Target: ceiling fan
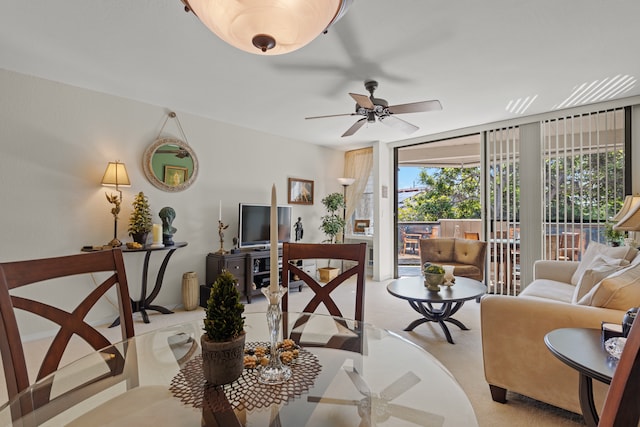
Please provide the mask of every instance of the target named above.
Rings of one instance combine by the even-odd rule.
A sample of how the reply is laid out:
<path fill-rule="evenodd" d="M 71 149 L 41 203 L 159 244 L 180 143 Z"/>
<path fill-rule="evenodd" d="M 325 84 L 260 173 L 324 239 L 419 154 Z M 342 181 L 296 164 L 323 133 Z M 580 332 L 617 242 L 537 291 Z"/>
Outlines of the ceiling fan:
<path fill-rule="evenodd" d="M 441 110 L 442 108 L 440 101 L 434 100 L 403 104 L 389 106 L 387 101 L 383 99 L 374 97 L 374 91 L 378 86 L 378 82 L 374 80 L 366 80 L 364 83 L 366 89 L 370 94 L 370 96 L 351 93 L 348 94 L 356 101 L 355 113 L 351 113 L 319 116 L 307 117 L 305 119 L 312 119 L 345 116 L 352 116 L 359 115 L 364 117 L 360 119 L 345 132 L 341 137 L 351 136 L 357 131 L 366 123 L 374 123 L 377 119 L 381 122 L 392 127 L 409 134 L 420 128 L 395 116 L 399 114 L 423 112 Z"/>

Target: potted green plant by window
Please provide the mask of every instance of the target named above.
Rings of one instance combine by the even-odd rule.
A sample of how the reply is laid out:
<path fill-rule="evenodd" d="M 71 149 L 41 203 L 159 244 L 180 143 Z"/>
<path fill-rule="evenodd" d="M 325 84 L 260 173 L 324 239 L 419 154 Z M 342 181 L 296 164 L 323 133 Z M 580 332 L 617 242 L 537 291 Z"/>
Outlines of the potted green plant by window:
<path fill-rule="evenodd" d="M 613 227 L 616 224 L 612 222 L 605 222 L 605 237 L 607 241 L 611 243 L 612 246 L 620 246 L 625 238 L 624 232 L 618 230 L 614 230 Z"/>
<path fill-rule="evenodd" d="M 321 201 L 327 212 L 327 214 L 321 217 L 321 224 L 320 228 L 328 238 L 323 242 L 336 243 L 336 237 L 343 229 L 345 225 L 345 221 L 338 212 L 345 207 L 345 202 L 343 194 L 337 192 L 326 195 Z M 337 276 L 339 269 L 330 266 L 330 259 L 327 266 L 318 269 L 321 282 L 327 282 Z"/>
<path fill-rule="evenodd" d="M 128 231 L 130 236 L 132 237 L 135 242 L 145 245 L 149 233 L 152 229 L 152 217 L 147 197 L 145 196 L 143 192 L 139 192 L 135 197 L 133 203 L 133 210 L 130 216 Z"/>
<path fill-rule="evenodd" d="M 231 383 L 242 374 L 243 368 L 245 337 L 243 312 L 245 307 L 240 301 L 240 294 L 237 289 L 237 281 L 233 275 L 227 271 L 223 271 L 213 283 L 205 312 L 204 327 L 205 332 L 201 337 L 201 341 L 204 378 L 213 385 L 219 385 Z"/>

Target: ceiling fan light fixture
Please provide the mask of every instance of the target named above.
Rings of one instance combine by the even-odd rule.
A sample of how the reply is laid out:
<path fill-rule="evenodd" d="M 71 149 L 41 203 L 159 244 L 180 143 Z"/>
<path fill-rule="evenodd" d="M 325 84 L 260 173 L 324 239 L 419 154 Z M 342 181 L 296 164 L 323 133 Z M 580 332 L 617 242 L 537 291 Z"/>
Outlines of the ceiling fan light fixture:
<path fill-rule="evenodd" d="M 294 51 L 308 44 L 344 15 L 353 0 L 328 0 L 320 1 L 298 0 L 291 1 L 277 0 L 180 0 L 186 5 L 185 10 L 193 12 L 201 21 L 208 28 L 224 41 L 237 48 L 247 52 L 257 54 L 278 55 Z"/>

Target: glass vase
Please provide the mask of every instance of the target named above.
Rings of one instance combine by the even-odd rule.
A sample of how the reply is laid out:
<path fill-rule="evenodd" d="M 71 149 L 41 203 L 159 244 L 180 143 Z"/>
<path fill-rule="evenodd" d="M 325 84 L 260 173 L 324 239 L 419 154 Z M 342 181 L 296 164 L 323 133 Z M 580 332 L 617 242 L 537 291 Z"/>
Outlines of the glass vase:
<path fill-rule="evenodd" d="M 269 304 L 266 314 L 270 337 L 270 355 L 268 364 L 260 368 L 258 374 L 258 382 L 265 384 L 280 384 L 288 380 L 291 376 L 291 368 L 282 363 L 278 351 L 278 339 L 282 317 L 281 300 L 287 289 L 279 286 L 278 290 L 274 292 L 268 287 L 262 289 L 263 294 L 267 297 Z"/>

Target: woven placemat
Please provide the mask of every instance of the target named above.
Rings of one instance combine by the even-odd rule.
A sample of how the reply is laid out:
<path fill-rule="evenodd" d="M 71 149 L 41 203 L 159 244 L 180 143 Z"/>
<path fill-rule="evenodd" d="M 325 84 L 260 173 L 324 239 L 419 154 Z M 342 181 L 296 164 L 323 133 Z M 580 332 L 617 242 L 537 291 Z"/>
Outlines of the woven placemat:
<path fill-rule="evenodd" d="M 258 369 L 245 369 L 240 377 L 233 383 L 221 386 L 215 386 L 208 384 L 204 378 L 202 368 L 202 357 L 201 352 L 183 366 L 171 382 L 170 391 L 185 404 L 198 408 L 210 409 L 216 411 L 228 409 L 229 405 L 236 410 L 251 410 L 263 408 L 267 408 L 273 404 L 280 404 L 295 399 L 310 389 L 321 370 L 321 365 L 315 355 L 301 348 L 298 357 L 290 364 L 292 375 L 288 381 L 277 385 L 269 385 L 258 382 Z M 246 348 L 254 348 L 259 346 L 268 347 L 268 343 L 260 342 L 246 343 Z M 226 399 L 221 399 L 221 393 L 225 394 Z"/>

